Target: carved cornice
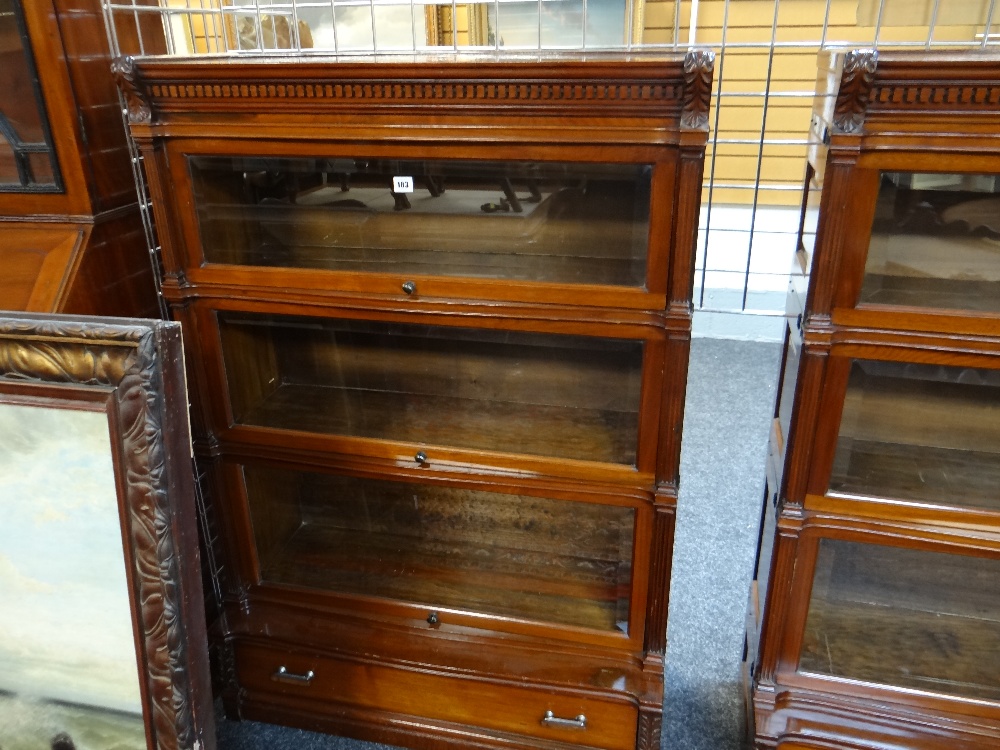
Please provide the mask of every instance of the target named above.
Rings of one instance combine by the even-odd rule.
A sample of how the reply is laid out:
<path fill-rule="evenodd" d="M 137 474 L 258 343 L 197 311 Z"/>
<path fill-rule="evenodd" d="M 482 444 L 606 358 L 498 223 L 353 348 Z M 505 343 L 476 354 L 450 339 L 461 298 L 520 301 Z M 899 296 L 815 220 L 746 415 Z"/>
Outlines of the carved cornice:
<path fill-rule="evenodd" d="M 192 747 L 196 737 L 192 719 L 186 631 L 181 615 L 181 599 L 173 506 L 169 497 L 162 416 L 164 412 L 162 370 L 155 329 L 144 325 L 120 325 L 25 317 L 0 320 L 0 381 L 112 388 L 116 409 L 111 412 L 116 428 L 127 512 L 127 536 L 130 540 L 145 680 L 149 699 L 147 723 L 152 725 L 157 750 Z"/>
<path fill-rule="evenodd" d="M 687 52 L 683 63 L 684 77 L 684 88 L 681 119 L 681 128 L 691 130 L 707 130 L 715 56 L 711 50 L 693 49 Z"/>
<path fill-rule="evenodd" d="M 117 57 L 112 63 L 110 70 L 125 98 L 130 123 L 146 123 L 150 121 L 152 114 L 150 105 L 139 82 L 137 69 L 134 58 L 130 56 Z"/>
<path fill-rule="evenodd" d="M 860 132 L 864 120 L 865 112 L 869 103 L 879 54 L 873 49 L 850 50 L 845 54 L 840 84 L 833 115 L 833 125 L 839 132 L 849 134 Z"/>
<path fill-rule="evenodd" d="M 276 80 L 256 83 L 151 83 L 148 88 L 150 99 L 199 100 L 218 100 L 234 102 L 239 100 L 292 102 L 299 101 L 322 102 L 371 106 L 415 106 L 423 104 L 447 104 L 457 106 L 516 104 L 523 107 L 560 105 L 613 106 L 634 103 L 671 102 L 678 98 L 678 88 L 668 82 L 641 80 L 616 82 L 560 80 L 502 81 L 474 81 L 452 80 L 399 82 L 372 80 L 358 81 L 342 80 L 318 82 Z M 149 105 L 140 99 L 145 108 L 143 116 L 149 120 Z"/>
<path fill-rule="evenodd" d="M 713 53 L 701 50 L 688 54 L 689 81 L 684 81 L 684 63 L 678 56 L 596 59 L 463 61 L 366 62 L 313 59 L 289 61 L 248 58 L 203 61 L 155 58 L 116 61 L 116 74 L 128 100 L 132 123 L 169 121 L 174 113 L 219 114 L 237 113 L 280 114 L 427 112 L 461 115 L 465 113 L 514 114 L 542 114 L 579 117 L 633 115 L 679 119 L 685 95 L 691 121 L 696 123 L 707 111 L 713 61 Z"/>
<path fill-rule="evenodd" d="M 932 83 L 923 84 L 901 81 L 889 81 L 876 84 L 871 95 L 872 108 L 896 110 L 955 110 L 991 112 L 1000 112 L 1000 85 L 969 83 Z"/>

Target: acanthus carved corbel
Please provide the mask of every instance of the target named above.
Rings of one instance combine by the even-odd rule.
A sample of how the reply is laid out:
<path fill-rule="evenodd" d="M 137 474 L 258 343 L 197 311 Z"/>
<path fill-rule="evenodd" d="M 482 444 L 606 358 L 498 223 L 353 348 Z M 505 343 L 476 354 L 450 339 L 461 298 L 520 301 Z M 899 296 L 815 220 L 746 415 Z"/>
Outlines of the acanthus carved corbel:
<path fill-rule="evenodd" d="M 708 126 L 708 118 L 711 99 L 711 92 L 715 55 L 713 51 L 704 49 L 690 49 L 686 54 L 683 65 L 684 75 L 684 89 L 681 119 L 681 128 L 688 130 L 706 130 Z"/>
<path fill-rule="evenodd" d="M 859 132 L 862 126 L 872 91 L 877 63 L 877 51 L 873 49 L 851 50 L 845 54 L 843 68 L 833 116 L 833 124 L 837 131 L 848 134 Z"/>
<path fill-rule="evenodd" d="M 122 92 L 125 98 L 130 123 L 146 123 L 151 121 L 152 117 L 151 107 L 144 95 L 138 83 L 138 77 L 134 58 L 130 56 L 117 57 L 112 63 L 111 71 L 119 88 Z"/>

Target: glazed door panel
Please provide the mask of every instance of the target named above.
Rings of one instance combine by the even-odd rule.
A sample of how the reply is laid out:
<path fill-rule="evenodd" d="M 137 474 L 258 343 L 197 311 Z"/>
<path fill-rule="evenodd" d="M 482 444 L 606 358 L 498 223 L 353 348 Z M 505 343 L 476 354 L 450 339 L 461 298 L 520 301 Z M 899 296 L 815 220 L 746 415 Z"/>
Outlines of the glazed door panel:
<path fill-rule="evenodd" d="M 639 164 L 589 164 L 536 161 L 472 161 L 402 158 L 328 158 L 188 156 L 193 192 L 205 262 L 219 264 L 547 282 L 644 287 L 646 280 L 652 166 Z"/>
<path fill-rule="evenodd" d="M 992 174 L 955 174 L 882 171 L 880 178 L 874 221 L 867 253 L 859 302 L 865 304 L 1000 313 L 1000 176 Z"/>
<path fill-rule="evenodd" d="M 851 361 L 828 489 L 831 494 L 872 496 L 935 504 L 1000 511 L 1000 370 L 966 367 L 856 359 Z"/>
<path fill-rule="evenodd" d="M 632 595 L 632 561 L 637 518 L 637 507 L 591 503 L 410 481 L 363 478 L 250 464 L 242 469 L 261 583 L 301 587 L 340 594 L 386 598 L 424 606 L 428 611 L 446 608 L 628 635 Z"/>
<path fill-rule="evenodd" d="M 0 0 L 0 192 L 58 192 L 62 187 L 40 84 L 20 2 L 16 0 Z"/>
<path fill-rule="evenodd" d="M 217 317 L 234 424 L 266 428 L 590 461 L 636 466 L 644 344 L 641 340 L 382 322 L 220 312 Z"/>
<path fill-rule="evenodd" d="M 1000 559 L 823 538 L 820 542 L 799 663 L 800 671 L 892 686 L 1000 702 Z"/>

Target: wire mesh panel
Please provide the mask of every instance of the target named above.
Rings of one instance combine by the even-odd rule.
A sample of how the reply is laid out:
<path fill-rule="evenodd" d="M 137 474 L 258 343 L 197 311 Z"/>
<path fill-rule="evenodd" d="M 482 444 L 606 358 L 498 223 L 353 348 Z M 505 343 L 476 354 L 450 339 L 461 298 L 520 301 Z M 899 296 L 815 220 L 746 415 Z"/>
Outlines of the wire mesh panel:
<path fill-rule="evenodd" d="M 488 0 L 481 2 L 437 0 L 103 0 L 112 48 L 117 54 L 380 54 L 441 52 L 670 49 L 695 45 L 713 48 L 717 52 L 711 121 L 713 130 L 707 155 L 696 273 L 696 304 L 701 310 L 781 315 L 797 230 L 819 49 L 832 46 L 873 46 L 877 48 L 983 48 L 1000 44 L 1000 0 L 567 0 Z"/>

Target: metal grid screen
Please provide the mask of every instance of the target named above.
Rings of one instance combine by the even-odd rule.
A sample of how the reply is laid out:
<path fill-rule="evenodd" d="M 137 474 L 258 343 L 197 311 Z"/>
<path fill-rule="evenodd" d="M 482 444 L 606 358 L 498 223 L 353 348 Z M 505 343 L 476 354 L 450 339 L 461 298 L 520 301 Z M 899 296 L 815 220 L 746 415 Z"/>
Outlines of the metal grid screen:
<path fill-rule="evenodd" d="M 490 0 L 483 2 L 420 0 L 102 0 L 110 41 L 114 54 L 380 54 L 435 52 L 674 49 L 697 45 L 715 49 L 717 59 L 699 238 L 695 299 L 699 310 L 777 317 L 782 312 L 795 241 L 816 75 L 816 56 L 822 47 L 871 46 L 878 48 L 984 48 L 1000 44 L 998 0 L 590 0 Z M 136 174 L 143 194 L 141 165 L 136 156 Z M 150 228 L 151 247 L 155 250 L 155 236 Z"/>

